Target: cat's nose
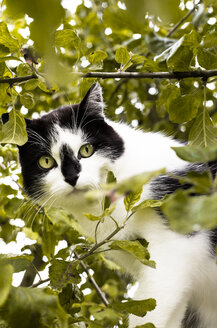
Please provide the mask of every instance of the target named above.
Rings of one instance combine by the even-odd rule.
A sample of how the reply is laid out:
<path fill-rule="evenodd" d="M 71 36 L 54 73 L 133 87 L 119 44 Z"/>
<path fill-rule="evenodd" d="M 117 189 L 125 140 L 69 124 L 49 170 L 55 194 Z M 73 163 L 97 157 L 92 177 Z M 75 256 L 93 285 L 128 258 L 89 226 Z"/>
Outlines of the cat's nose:
<path fill-rule="evenodd" d="M 73 186 L 74 187 L 75 186 L 77 181 L 79 177 L 79 175 L 75 175 L 71 176 L 65 177 L 65 182 L 66 182 Z"/>

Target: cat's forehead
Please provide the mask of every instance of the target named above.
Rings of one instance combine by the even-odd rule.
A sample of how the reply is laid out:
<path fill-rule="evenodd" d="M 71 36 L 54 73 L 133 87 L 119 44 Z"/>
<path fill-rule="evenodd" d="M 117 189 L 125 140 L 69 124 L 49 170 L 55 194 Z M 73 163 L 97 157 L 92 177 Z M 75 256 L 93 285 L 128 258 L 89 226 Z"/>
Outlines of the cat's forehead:
<path fill-rule="evenodd" d="M 78 152 L 80 146 L 84 143 L 86 138 L 81 129 L 75 129 L 65 128 L 55 124 L 52 129 L 51 151 L 54 154 L 59 154 L 60 149 L 64 146 L 62 145 L 66 145 L 74 152 Z"/>

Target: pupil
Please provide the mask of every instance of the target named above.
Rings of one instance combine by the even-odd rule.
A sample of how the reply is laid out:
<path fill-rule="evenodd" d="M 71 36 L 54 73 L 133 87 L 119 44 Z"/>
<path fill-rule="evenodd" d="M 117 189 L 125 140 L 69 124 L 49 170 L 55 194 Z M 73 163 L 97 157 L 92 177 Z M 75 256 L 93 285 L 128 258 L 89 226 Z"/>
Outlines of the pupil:
<path fill-rule="evenodd" d="M 87 145 L 85 148 L 86 153 L 87 152 L 88 154 L 88 149 L 89 149 Z"/>
<path fill-rule="evenodd" d="M 45 160 L 47 165 L 49 162 L 49 160 L 46 156 L 46 158 Z"/>

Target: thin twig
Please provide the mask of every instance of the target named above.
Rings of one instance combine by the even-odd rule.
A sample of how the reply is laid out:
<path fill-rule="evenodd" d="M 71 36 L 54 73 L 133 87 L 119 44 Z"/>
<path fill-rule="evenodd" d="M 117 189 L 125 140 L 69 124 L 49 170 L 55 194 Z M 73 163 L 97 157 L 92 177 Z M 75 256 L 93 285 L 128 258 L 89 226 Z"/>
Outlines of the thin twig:
<path fill-rule="evenodd" d="M 46 278 L 48 279 L 40 280 L 40 281 L 36 283 L 31 285 L 32 286 L 28 286 L 31 288 L 35 288 L 44 283 L 50 281 L 50 278 Z"/>
<path fill-rule="evenodd" d="M 168 33 L 166 36 L 166 37 L 170 37 L 183 23 L 196 9 L 198 5 L 199 5 L 201 1 L 198 2 L 198 3 L 194 5 L 194 6 L 180 21 L 176 24 L 175 25 Z"/>
<path fill-rule="evenodd" d="M 99 296 L 106 307 L 110 304 L 109 303 L 104 294 L 101 290 L 94 278 L 94 277 L 91 276 L 88 268 L 81 259 L 80 262 L 79 262 L 82 267 L 87 274 L 88 276 L 88 278 L 90 282 L 93 286 Z M 77 253 L 75 252 L 74 251 L 75 257 L 75 258 L 79 260 L 79 257 Z"/>

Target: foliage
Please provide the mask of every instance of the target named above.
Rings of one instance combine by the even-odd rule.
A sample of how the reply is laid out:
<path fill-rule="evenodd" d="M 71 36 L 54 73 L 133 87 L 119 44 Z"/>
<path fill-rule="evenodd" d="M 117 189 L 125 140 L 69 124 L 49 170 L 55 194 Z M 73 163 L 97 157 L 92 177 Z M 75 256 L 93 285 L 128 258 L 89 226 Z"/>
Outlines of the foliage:
<path fill-rule="evenodd" d="M 64 8 L 60 0 L 3 0 L 1 4 L 0 43 L 0 115 L 9 111 L 9 121 L 4 125 L 0 123 L 0 205 L 0 236 L 6 244 L 16 240 L 21 232 L 36 243 L 24 247 L 21 255 L 12 254 L 0 255 L 0 327 L 29 327 L 29 321 L 32 327 L 77 327 L 78 322 L 84 322 L 86 327 L 94 328 L 107 327 L 127 327 L 127 314 L 132 313 L 141 316 L 155 307 L 155 300 L 131 301 L 127 295 L 127 290 L 133 282 L 121 272 L 120 268 L 102 253 L 102 244 L 84 237 L 76 219 L 64 212 L 43 209 L 27 200 L 22 188 L 20 172 L 17 166 L 17 150 L 15 144 L 22 145 L 27 141 L 24 118 L 35 118 L 51 109 L 65 104 L 79 102 L 96 78 L 82 78 L 80 73 L 97 72 L 150 72 L 193 71 L 199 68 L 205 70 L 217 69 L 217 8 L 216 1 L 210 0 L 199 1 L 190 15 L 169 34 L 174 25 L 188 13 L 187 6 L 194 1 L 127 0 L 123 1 L 103 0 L 80 1 L 75 14 Z M 217 121 L 217 94 L 215 90 L 216 80 L 197 78 L 180 79 L 142 79 L 130 78 L 101 80 L 106 106 L 106 115 L 113 120 L 122 120 L 145 130 L 161 131 L 190 144 L 174 150 L 180 158 L 191 162 L 209 162 L 217 159 L 216 129 Z M 190 172 L 186 177 L 175 177 L 182 182 L 193 186 L 188 190 L 180 190 L 162 200 L 147 200 L 138 205 L 143 185 L 157 174 L 166 173 L 162 171 L 135 177 L 130 180 L 116 183 L 114 176 L 109 172 L 107 182 L 102 191 L 87 195 L 89 199 L 104 195 L 104 210 L 99 217 L 86 213 L 88 219 L 100 222 L 107 216 L 111 216 L 115 206 L 114 200 L 123 194 L 126 213 L 125 225 L 136 211 L 150 207 L 160 207 L 167 218 L 172 229 L 182 233 L 189 233 L 200 227 L 210 229 L 217 226 L 217 182 L 208 171 L 202 174 Z M 115 234 L 123 228 L 118 226 L 111 237 L 110 249 L 128 252 L 145 265 L 155 267 L 148 251 L 148 241 L 143 240 L 129 241 L 115 241 Z M 29 288 L 28 276 L 33 280 L 38 274 L 40 286 L 40 272 L 49 267 L 49 288 Z M 11 287 L 13 272 L 26 271 L 21 286 Z M 98 286 L 109 302 L 109 306 L 97 295 L 92 276 L 86 269 L 87 264 L 91 268 Z M 67 241 L 64 248 L 55 253 L 55 247 L 62 240 Z M 22 219 L 23 227 L 17 226 L 14 219 Z M 153 327 L 151 323 L 139 327 Z M 196 194 L 195 198 L 189 197 L 192 193 Z"/>

